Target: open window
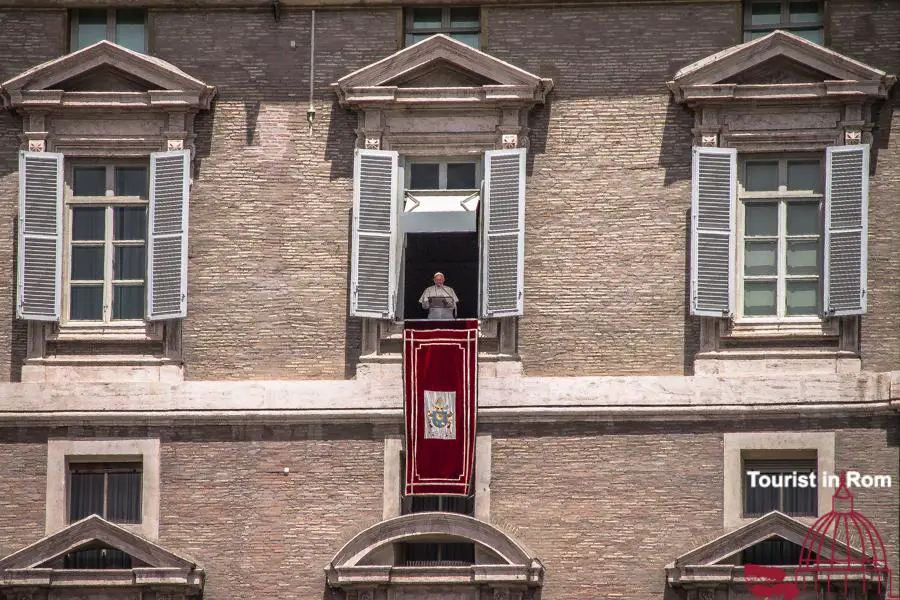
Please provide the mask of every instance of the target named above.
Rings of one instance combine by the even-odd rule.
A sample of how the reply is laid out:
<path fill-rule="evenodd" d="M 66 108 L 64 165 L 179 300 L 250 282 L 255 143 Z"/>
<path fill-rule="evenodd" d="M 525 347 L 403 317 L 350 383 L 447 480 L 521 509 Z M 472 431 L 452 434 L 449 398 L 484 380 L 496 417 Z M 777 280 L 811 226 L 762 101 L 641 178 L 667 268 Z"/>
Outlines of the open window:
<path fill-rule="evenodd" d="M 351 315 L 387 319 L 424 318 L 418 299 L 435 271 L 442 271 L 460 299 L 458 318 L 521 316 L 523 307 L 525 176 L 525 149 L 487 151 L 481 161 L 461 159 L 412 159 L 403 161 L 397 152 L 376 150 L 357 150 L 354 200 Z"/>

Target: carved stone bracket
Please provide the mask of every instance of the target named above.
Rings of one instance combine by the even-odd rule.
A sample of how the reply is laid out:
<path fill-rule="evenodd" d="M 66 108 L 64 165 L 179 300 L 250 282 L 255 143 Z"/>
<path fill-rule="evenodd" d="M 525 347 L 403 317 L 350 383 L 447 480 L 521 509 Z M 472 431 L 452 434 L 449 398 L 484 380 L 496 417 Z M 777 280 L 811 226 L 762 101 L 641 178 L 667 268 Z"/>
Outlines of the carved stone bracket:
<path fill-rule="evenodd" d="M 862 131 L 858 129 L 846 129 L 845 132 L 845 144 L 849 145 L 858 144 L 862 144 Z"/>
<path fill-rule="evenodd" d="M 28 140 L 28 152 L 46 152 L 46 144 L 45 140 Z"/>
<path fill-rule="evenodd" d="M 502 137 L 502 149 L 514 149 L 518 147 L 518 136 L 514 134 L 504 134 Z"/>
<path fill-rule="evenodd" d="M 719 137 L 717 133 L 709 134 L 705 133 L 701 135 L 701 146 L 708 147 L 717 147 L 719 144 Z"/>
<path fill-rule="evenodd" d="M 167 151 L 175 151 L 184 150 L 184 141 L 181 139 L 170 139 L 167 143 Z"/>
<path fill-rule="evenodd" d="M 381 142 L 380 137 L 374 137 L 366 136 L 364 143 L 364 148 L 370 150 L 379 150 L 381 147 Z"/>

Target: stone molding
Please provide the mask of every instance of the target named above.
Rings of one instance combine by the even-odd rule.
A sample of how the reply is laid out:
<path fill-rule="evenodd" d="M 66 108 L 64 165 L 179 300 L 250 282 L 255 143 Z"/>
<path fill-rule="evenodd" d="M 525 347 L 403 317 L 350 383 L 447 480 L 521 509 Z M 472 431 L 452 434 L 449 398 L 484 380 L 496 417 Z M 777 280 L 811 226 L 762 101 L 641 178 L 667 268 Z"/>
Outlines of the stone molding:
<path fill-rule="evenodd" d="M 52 598 L 74 598 L 88 586 L 101 587 L 113 594 L 139 589 L 150 592 L 160 590 L 185 598 L 201 598 L 205 579 L 204 571 L 194 561 L 174 553 L 128 530 L 107 521 L 96 515 L 92 515 L 44 538 L 0 560 L 0 593 L 45 593 L 52 588 Z M 132 556 L 141 566 L 123 570 L 79 570 L 55 568 L 45 565 L 57 560 L 65 553 L 97 542 L 118 549 Z"/>

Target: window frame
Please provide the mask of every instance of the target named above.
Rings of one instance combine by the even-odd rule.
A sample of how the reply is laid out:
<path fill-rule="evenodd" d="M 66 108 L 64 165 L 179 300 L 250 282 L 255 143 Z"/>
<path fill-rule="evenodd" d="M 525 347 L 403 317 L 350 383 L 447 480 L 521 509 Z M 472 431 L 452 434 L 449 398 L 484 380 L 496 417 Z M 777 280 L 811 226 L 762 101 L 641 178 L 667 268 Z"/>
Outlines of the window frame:
<path fill-rule="evenodd" d="M 71 515 L 72 475 L 77 472 L 84 473 L 100 473 L 104 474 L 103 509 L 101 516 L 105 520 L 119 524 L 140 525 L 143 519 L 143 511 L 141 506 L 140 521 L 112 521 L 108 516 L 109 474 L 114 473 L 139 473 L 141 477 L 139 504 L 143 500 L 144 472 L 142 457 L 137 460 L 129 460 L 125 457 L 118 461 L 95 462 L 77 457 L 72 457 L 66 459 L 66 520 L 70 525 L 73 521 Z"/>
<path fill-rule="evenodd" d="M 144 24 L 143 49 L 136 51 L 145 54 L 149 54 L 149 12 L 147 9 L 138 7 L 133 8 L 123 7 L 109 7 L 105 9 L 106 11 L 106 31 L 104 39 L 113 43 L 118 44 L 116 33 L 117 21 L 117 10 L 138 10 L 143 11 L 144 19 Z M 82 7 L 69 10 L 69 41 L 68 48 L 70 53 L 78 51 L 79 10 L 103 10 L 103 7 Z"/>
<path fill-rule="evenodd" d="M 406 192 L 414 192 L 422 194 L 435 193 L 456 193 L 460 194 L 481 192 L 484 177 L 483 172 L 483 161 L 482 157 L 464 156 L 408 156 L 400 155 L 401 165 L 403 169 L 404 201 Z M 447 176 L 447 168 L 448 164 L 475 164 L 475 176 L 476 188 L 446 188 Z M 439 168 L 439 188 L 411 188 L 412 168 L 413 164 L 437 164 Z"/>
<path fill-rule="evenodd" d="M 66 161 L 64 186 L 63 247 L 62 301 L 60 329 L 95 329 L 99 327 L 116 329 L 139 328 L 143 329 L 147 326 L 146 313 L 146 297 L 148 281 L 146 260 L 149 250 L 149 211 L 150 163 L 145 160 L 124 160 L 107 159 L 103 160 L 80 160 Z M 70 318 L 72 281 L 71 274 L 73 219 L 73 211 L 75 207 L 105 209 L 103 302 L 102 320 L 74 320 Z M 118 207 L 130 207 L 143 206 L 147 211 L 146 227 L 143 242 L 145 248 L 144 287 L 145 305 L 144 314 L 141 319 L 112 320 L 112 290 L 115 282 L 135 283 L 139 280 L 115 280 L 113 270 L 114 249 L 117 245 L 137 246 L 136 240 L 114 240 L 113 221 L 114 209 Z M 74 196 L 74 173 L 76 168 L 103 166 L 106 170 L 106 196 Z M 147 173 L 147 196 L 115 196 L 115 171 L 116 167 L 144 167 Z"/>
<path fill-rule="evenodd" d="M 734 268 L 735 286 L 735 324 L 823 324 L 824 284 L 825 187 L 825 156 L 820 153 L 802 153 L 756 154 L 739 154 L 736 200 L 737 204 L 735 243 L 736 247 Z M 818 201 L 819 217 L 819 232 L 816 238 L 818 245 L 817 253 L 818 271 L 817 276 L 819 312 L 814 315 L 787 315 L 787 247 L 786 214 L 788 201 Z M 778 203 L 778 226 L 776 250 L 776 315 L 745 315 L 744 308 L 746 220 L 745 207 L 747 203 Z M 787 166 L 790 161 L 807 161 L 818 160 L 820 172 L 821 192 L 812 194 L 800 190 L 790 191 L 786 190 Z M 744 186 L 747 176 L 747 164 L 778 161 L 778 191 L 746 191 Z M 813 276 L 791 276 L 793 280 L 806 280 Z M 792 239 L 802 238 L 813 238 L 809 236 L 792 236 Z"/>
<path fill-rule="evenodd" d="M 413 6 L 404 8 L 403 21 L 404 25 L 403 38 L 404 48 L 419 42 L 413 41 L 409 37 L 416 35 L 428 36 L 438 34 L 444 34 L 451 38 L 453 34 L 477 34 L 478 46 L 474 49 L 481 50 L 483 45 L 482 34 L 483 14 L 480 6 L 447 6 Z M 452 8 L 478 8 L 478 27 L 461 27 L 453 28 L 451 24 L 451 12 Z M 441 25 L 437 27 L 414 29 L 414 15 L 416 9 L 441 9 Z"/>
<path fill-rule="evenodd" d="M 808 23 L 792 25 L 790 21 L 790 5 L 792 0 L 744 0 L 743 6 L 742 31 L 742 43 L 752 41 L 751 35 L 762 31 L 764 35 L 776 30 L 781 30 L 793 33 L 798 30 L 818 29 L 822 31 L 823 46 L 826 40 L 825 35 L 825 0 L 818 0 L 820 20 L 816 23 Z M 779 23 L 770 25 L 752 25 L 752 9 L 754 4 L 771 3 L 775 1 L 780 1 L 781 9 Z"/>

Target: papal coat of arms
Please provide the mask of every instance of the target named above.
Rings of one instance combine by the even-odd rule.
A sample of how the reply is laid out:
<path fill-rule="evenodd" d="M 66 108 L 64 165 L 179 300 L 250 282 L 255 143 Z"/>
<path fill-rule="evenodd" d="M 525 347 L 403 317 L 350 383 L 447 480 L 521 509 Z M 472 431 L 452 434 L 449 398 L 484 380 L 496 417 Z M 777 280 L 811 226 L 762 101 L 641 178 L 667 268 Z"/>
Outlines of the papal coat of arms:
<path fill-rule="evenodd" d="M 424 390 L 425 416 L 425 439 L 456 439 L 455 411 L 456 403 L 456 391 L 434 391 Z"/>

